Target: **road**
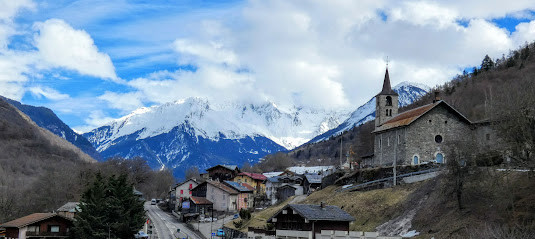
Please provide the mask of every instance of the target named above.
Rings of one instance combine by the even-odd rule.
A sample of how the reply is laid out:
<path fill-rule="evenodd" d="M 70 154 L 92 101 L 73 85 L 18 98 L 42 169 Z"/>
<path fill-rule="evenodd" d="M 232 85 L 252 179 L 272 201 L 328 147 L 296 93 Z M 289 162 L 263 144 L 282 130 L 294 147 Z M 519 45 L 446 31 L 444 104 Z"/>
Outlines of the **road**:
<path fill-rule="evenodd" d="M 161 210 L 158 206 L 154 205 L 150 205 L 150 202 L 145 203 L 145 208 L 149 217 L 153 223 L 158 239 L 170 239 L 183 238 L 202 239 L 189 229 L 184 224 L 179 222 L 174 216 Z M 181 232 L 177 233 L 178 227 Z"/>
<path fill-rule="evenodd" d="M 200 223 L 196 222 L 192 224 L 194 228 L 198 228 L 201 233 L 207 238 L 211 238 L 211 232 L 216 232 L 218 228 L 222 228 L 223 224 L 224 223 L 222 222 L 227 223 L 233 219 L 233 214 L 229 216 L 225 217 L 225 219 L 220 219 L 211 223 L 209 222 Z"/>

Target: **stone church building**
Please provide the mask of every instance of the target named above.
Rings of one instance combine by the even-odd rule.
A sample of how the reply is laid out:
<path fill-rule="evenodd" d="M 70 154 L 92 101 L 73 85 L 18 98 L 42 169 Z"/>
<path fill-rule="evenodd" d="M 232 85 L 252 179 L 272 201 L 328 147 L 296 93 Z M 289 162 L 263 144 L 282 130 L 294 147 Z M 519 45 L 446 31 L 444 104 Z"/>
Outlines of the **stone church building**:
<path fill-rule="evenodd" d="M 382 91 L 376 95 L 376 112 L 374 136 L 374 156 L 362 163 L 372 166 L 392 166 L 395 159 L 397 165 L 416 165 L 429 162 L 446 163 L 452 147 L 458 147 L 452 142 L 474 142 L 478 148 L 488 146 L 494 142 L 497 136 L 488 122 L 473 123 L 445 101 L 441 101 L 437 91 L 433 101 L 426 105 L 398 114 L 398 94 L 391 89 L 388 68 L 385 73 Z"/>

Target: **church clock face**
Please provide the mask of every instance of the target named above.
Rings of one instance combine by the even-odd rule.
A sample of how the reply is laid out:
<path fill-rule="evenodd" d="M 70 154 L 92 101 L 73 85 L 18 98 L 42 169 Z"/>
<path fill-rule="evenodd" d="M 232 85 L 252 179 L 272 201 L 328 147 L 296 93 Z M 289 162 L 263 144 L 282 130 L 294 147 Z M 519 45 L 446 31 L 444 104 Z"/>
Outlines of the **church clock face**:
<path fill-rule="evenodd" d="M 440 143 L 444 140 L 443 139 L 441 135 L 436 135 L 435 137 L 435 141 L 436 143 Z"/>

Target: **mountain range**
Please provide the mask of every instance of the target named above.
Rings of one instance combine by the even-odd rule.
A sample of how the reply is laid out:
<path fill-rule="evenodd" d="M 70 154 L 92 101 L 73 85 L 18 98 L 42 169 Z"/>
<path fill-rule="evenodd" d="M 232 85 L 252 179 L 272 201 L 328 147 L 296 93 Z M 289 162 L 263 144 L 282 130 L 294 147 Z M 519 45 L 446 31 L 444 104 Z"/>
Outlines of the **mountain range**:
<path fill-rule="evenodd" d="M 375 100 L 371 100 L 353 112 L 349 110 L 330 110 L 301 107 L 281 107 L 272 102 L 267 102 L 252 104 L 222 103 L 214 103 L 202 98 L 189 98 L 157 106 L 140 108 L 129 114 L 91 131 L 83 134 L 104 158 L 116 156 L 131 158 L 138 156 L 146 158 L 152 168 L 171 168 L 176 178 L 182 178 L 187 167 L 195 166 L 202 170 L 214 165 L 223 163 L 241 165 L 246 162 L 253 164 L 268 154 L 290 150 L 308 142 L 319 142 L 374 118 Z M 426 86 L 408 83 L 401 83 L 393 88 L 399 93 L 399 102 L 402 107 L 413 102 L 430 89 Z"/>

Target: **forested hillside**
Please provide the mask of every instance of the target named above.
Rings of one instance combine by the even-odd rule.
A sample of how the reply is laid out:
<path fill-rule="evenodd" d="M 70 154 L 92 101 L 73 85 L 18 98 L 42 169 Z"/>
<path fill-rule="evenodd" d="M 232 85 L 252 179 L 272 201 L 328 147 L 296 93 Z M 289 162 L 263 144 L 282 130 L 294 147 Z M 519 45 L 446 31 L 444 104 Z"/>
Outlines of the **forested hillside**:
<path fill-rule="evenodd" d="M 26 115 L 5 101 L 0 98 L 0 223 L 25 215 L 36 212 L 52 212 L 68 201 L 77 201 L 81 193 L 87 184 L 93 180 L 93 176 L 96 171 L 101 171 L 106 175 L 127 173 L 132 183 L 148 196 L 156 197 L 159 192 L 165 192 L 174 181 L 170 173 L 166 171 L 157 172 L 150 169 L 143 160 L 126 161 L 122 160 L 113 160 L 103 163 L 99 163 L 76 147 L 65 140 L 38 126 Z"/>
<path fill-rule="evenodd" d="M 495 122 L 499 120 L 500 124 L 495 124 L 501 135 L 508 143 L 521 146 L 528 141 L 530 146 L 535 146 L 535 43 L 526 44 L 522 47 L 512 51 L 498 59 L 494 60 L 487 56 L 484 57 L 480 66 L 472 68 L 470 72 L 465 71 L 450 81 L 433 89 L 414 103 L 400 109 L 400 113 L 432 102 L 435 91 L 439 91 L 441 98 L 454 107 L 473 122 L 484 120 L 491 120 Z M 345 162 L 346 157 L 357 161 L 363 156 L 373 153 L 373 122 L 369 122 L 343 133 L 343 134 L 322 142 L 303 145 L 287 153 L 280 153 L 267 156 L 263 162 L 258 166 L 256 170 L 278 170 L 287 165 L 298 163 L 313 165 L 338 164 L 340 160 L 340 148 L 342 140 L 342 158 Z M 522 147 L 524 157 L 533 154 L 530 147 Z"/>

